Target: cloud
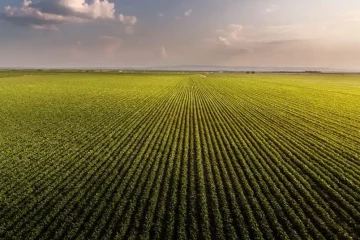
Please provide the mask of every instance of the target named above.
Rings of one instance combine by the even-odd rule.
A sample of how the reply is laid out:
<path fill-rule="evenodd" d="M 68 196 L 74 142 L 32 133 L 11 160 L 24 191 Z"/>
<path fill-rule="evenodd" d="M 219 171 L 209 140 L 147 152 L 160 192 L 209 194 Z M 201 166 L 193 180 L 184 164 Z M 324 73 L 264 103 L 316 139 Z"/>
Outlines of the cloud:
<path fill-rule="evenodd" d="M 42 25 L 32 24 L 31 27 L 38 30 L 44 30 L 57 31 L 59 30 L 56 26 L 52 25 Z"/>
<path fill-rule="evenodd" d="M 157 16 L 159 17 L 163 17 L 164 15 L 164 13 L 158 13 Z"/>
<path fill-rule="evenodd" d="M 230 41 L 224 37 L 220 36 L 219 35 L 218 39 L 220 43 L 226 46 L 230 46 Z"/>
<path fill-rule="evenodd" d="M 29 7 L 32 3 L 32 1 L 30 0 L 24 0 L 23 5 L 25 7 Z"/>
<path fill-rule="evenodd" d="M 168 58 L 168 55 L 165 47 L 163 46 L 161 49 L 161 57 L 164 59 Z"/>
<path fill-rule="evenodd" d="M 99 20 L 107 20 L 120 21 L 126 24 L 134 25 L 137 20 L 135 16 L 123 16 L 121 13 L 117 18 L 115 11 L 115 4 L 110 2 L 107 0 L 93 0 L 88 3 L 87 1 L 83 0 L 41 0 L 35 3 L 29 0 L 24 0 L 23 4 L 19 7 L 15 6 L 6 6 L 3 12 L 0 16 L 2 19 L 21 25 L 30 26 L 36 29 L 56 29 L 55 25 L 66 23 L 81 23 Z"/>
<path fill-rule="evenodd" d="M 226 28 L 215 30 L 215 36 L 213 36 L 213 42 L 216 42 L 221 45 L 232 46 L 256 43 L 273 44 L 281 43 L 291 41 L 296 41 L 316 39 L 322 39 L 328 37 L 335 36 L 334 34 L 330 35 L 330 27 L 322 24 L 300 25 L 301 24 L 293 25 L 275 25 L 267 26 L 259 28 L 255 28 L 250 26 L 244 26 L 240 24 L 229 24 Z"/>
<path fill-rule="evenodd" d="M 126 25 L 135 25 L 137 22 L 137 17 L 135 16 L 125 16 L 121 14 L 120 13 L 119 18 L 120 22 L 124 23 Z"/>
<path fill-rule="evenodd" d="M 229 24 L 226 29 L 220 29 L 216 31 L 217 35 L 218 33 L 217 40 L 224 45 L 228 45 L 227 46 L 234 44 L 233 43 L 243 39 L 243 26 L 239 24 Z"/>
<path fill-rule="evenodd" d="M 230 24 L 223 29 L 219 29 L 214 31 L 215 36 L 205 39 L 203 43 L 206 47 L 206 51 L 209 56 L 222 61 L 231 61 L 234 59 L 253 56 L 254 53 L 259 54 L 262 52 L 270 52 L 276 49 L 281 49 L 284 47 L 302 45 L 306 40 L 299 38 L 291 38 L 286 34 L 287 28 L 278 26 L 269 28 L 269 27 L 261 29 L 256 29 L 252 27 L 245 27 L 240 24 Z M 264 38 L 264 33 L 267 37 L 270 31 L 274 31 L 273 38 Z"/>
<path fill-rule="evenodd" d="M 242 25 L 238 24 L 230 24 L 227 28 L 226 30 L 227 36 L 233 40 L 237 40 L 242 39 L 243 31 L 244 27 Z"/>
<path fill-rule="evenodd" d="M 66 8 L 74 15 L 78 15 L 86 18 L 95 19 L 100 19 L 98 18 L 107 19 L 114 19 L 115 17 L 115 4 L 110 2 L 107 0 L 92 0 L 91 3 L 88 3 L 84 0 L 56 0 L 53 2 L 57 3 L 58 6 Z"/>
<path fill-rule="evenodd" d="M 278 10 L 278 6 L 274 5 L 272 5 L 267 8 L 265 10 L 266 13 L 270 13 L 274 12 Z"/>
<path fill-rule="evenodd" d="M 200 48 L 198 55 L 202 57 L 201 61 L 206 61 L 211 59 L 215 62 L 219 62 L 222 64 L 238 64 L 251 65 L 256 63 L 265 65 L 272 64 L 272 56 L 278 62 L 282 64 L 288 64 L 285 59 L 290 55 L 300 54 L 308 62 L 312 54 L 319 56 L 322 54 L 317 53 L 317 45 L 320 41 L 323 45 L 333 36 L 337 36 L 333 33 L 329 34 L 329 30 L 331 26 L 324 26 L 323 24 L 295 25 L 275 25 L 260 27 L 245 26 L 234 23 L 213 31 L 212 35 L 204 38 L 201 45 L 196 47 Z M 293 63 L 295 64 L 297 60 L 295 59 Z M 337 41 L 340 38 L 336 37 Z"/>
<path fill-rule="evenodd" d="M 24 5 L 21 7 L 11 7 L 9 6 L 5 7 L 4 11 L 0 17 L 4 19 L 22 25 L 39 26 L 37 27 L 44 26 L 50 26 L 54 24 L 73 22 L 82 22 L 86 20 L 75 16 L 59 15 L 50 13 L 42 12 L 38 9 L 31 7 L 31 2 L 24 2 Z"/>
<path fill-rule="evenodd" d="M 126 24 L 125 32 L 127 35 L 131 35 L 134 34 L 135 31 L 134 26 L 137 22 L 137 17 L 135 16 L 125 16 L 121 14 L 120 14 L 118 18 L 125 26 Z"/>
<path fill-rule="evenodd" d="M 190 9 L 184 13 L 184 16 L 187 17 L 191 15 L 192 11 L 192 9 Z"/>
<path fill-rule="evenodd" d="M 284 40 L 280 40 L 268 41 L 257 42 L 265 45 L 282 45 L 296 43 L 305 41 L 309 41 L 310 40 L 302 39 L 288 39 Z"/>

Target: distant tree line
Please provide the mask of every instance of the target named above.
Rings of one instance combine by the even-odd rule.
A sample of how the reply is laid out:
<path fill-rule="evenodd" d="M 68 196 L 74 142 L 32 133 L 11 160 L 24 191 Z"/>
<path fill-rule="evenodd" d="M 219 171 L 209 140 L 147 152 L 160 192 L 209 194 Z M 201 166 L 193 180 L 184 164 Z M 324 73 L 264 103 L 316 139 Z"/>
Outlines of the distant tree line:
<path fill-rule="evenodd" d="M 308 71 L 305 71 L 305 73 L 318 74 L 323 72 L 320 71 L 310 70 L 306 70 Z"/>

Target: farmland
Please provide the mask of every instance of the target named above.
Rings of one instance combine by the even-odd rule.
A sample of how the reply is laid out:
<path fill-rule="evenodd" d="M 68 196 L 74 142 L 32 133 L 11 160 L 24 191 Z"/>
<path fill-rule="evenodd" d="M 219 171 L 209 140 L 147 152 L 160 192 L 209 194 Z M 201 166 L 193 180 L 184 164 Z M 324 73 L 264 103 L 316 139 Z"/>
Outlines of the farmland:
<path fill-rule="evenodd" d="M 360 76 L 333 74 L 258 74 L 138 73 L 0 72 L 0 239 L 239 239 L 356 239 L 360 234 Z"/>

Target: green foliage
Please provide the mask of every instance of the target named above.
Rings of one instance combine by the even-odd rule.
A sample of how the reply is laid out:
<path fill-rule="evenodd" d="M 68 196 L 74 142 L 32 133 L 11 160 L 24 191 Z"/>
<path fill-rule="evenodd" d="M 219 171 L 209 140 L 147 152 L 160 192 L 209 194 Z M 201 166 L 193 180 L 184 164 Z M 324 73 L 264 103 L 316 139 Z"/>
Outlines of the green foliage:
<path fill-rule="evenodd" d="M 1 71 L 0 77 L 0 239 L 254 239 L 356 239 L 360 231 L 360 107 L 360 79 L 357 75 L 261 74 L 236 74 L 162 73 L 72 72 L 44 71 Z"/>

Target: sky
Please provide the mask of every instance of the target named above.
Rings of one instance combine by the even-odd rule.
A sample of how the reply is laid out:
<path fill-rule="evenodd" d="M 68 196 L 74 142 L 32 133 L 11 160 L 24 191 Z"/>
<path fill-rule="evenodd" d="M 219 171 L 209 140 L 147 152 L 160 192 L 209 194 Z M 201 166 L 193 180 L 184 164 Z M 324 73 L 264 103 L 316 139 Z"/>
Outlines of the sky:
<path fill-rule="evenodd" d="M 64 67 L 142 67 L 194 65 L 272 67 L 322 67 L 344 69 L 360 69 L 360 0 L 301 0 L 296 1 L 280 0 L 106 0 L 0 0 L 0 68 L 15 67 L 53 68 Z"/>

